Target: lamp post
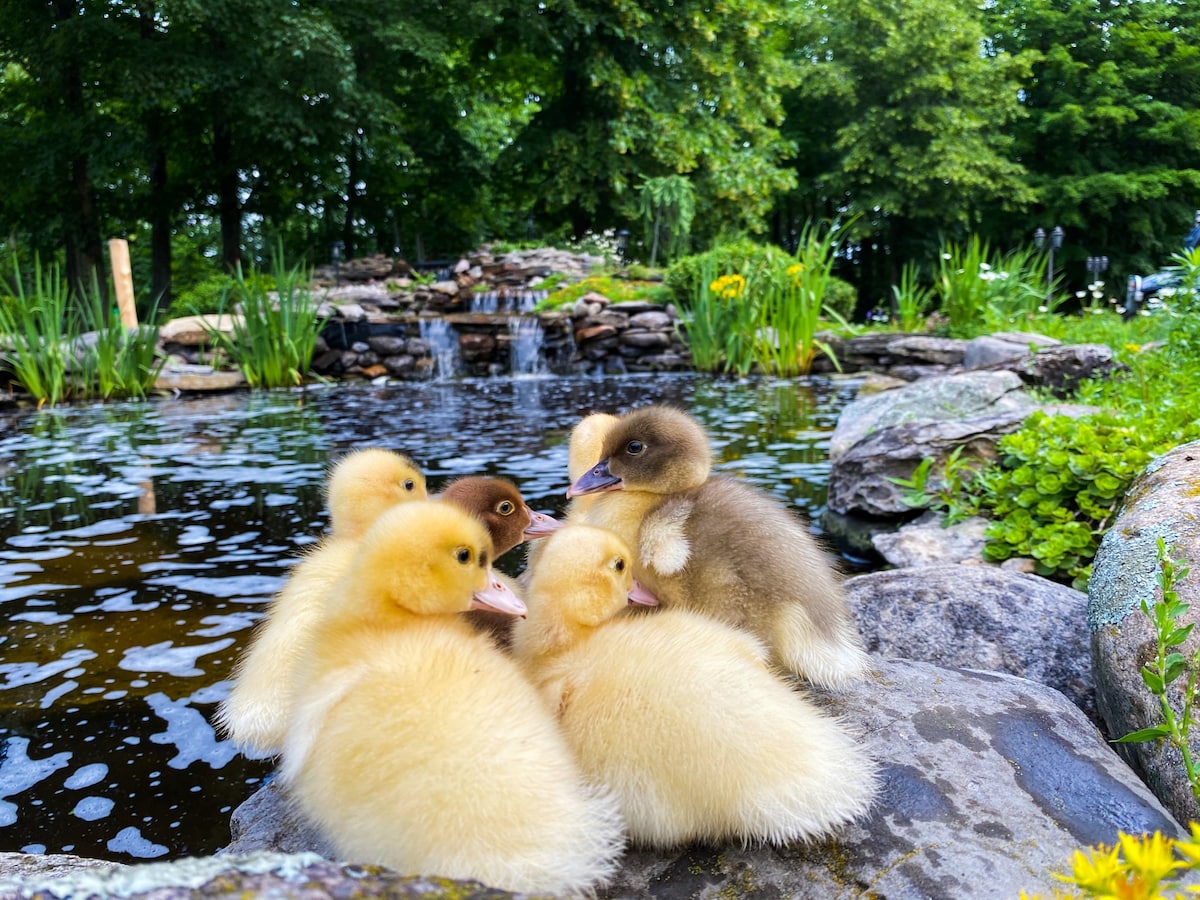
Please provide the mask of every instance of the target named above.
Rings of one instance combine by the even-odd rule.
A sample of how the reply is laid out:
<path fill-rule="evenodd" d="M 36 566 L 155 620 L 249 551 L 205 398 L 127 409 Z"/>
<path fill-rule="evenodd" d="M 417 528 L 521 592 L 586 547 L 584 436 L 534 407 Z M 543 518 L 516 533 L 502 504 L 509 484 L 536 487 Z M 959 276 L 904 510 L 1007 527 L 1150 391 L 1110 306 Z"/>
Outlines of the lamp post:
<path fill-rule="evenodd" d="M 1109 258 L 1106 256 L 1095 257 L 1090 255 L 1087 259 L 1087 269 L 1089 276 L 1089 287 L 1098 283 L 1101 281 L 1101 273 L 1107 270 L 1109 266 Z"/>
<path fill-rule="evenodd" d="M 335 281 L 335 286 L 340 286 L 340 264 L 345 243 L 339 240 L 331 243 L 331 257 L 334 269 Z"/>
<path fill-rule="evenodd" d="M 1047 304 L 1052 298 L 1052 293 L 1054 277 L 1054 251 L 1062 247 L 1065 231 L 1059 226 L 1055 226 L 1050 233 L 1047 280 Z M 1046 246 L 1047 235 L 1043 228 L 1039 227 L 1034 231 L 1034 239 L 1035 245 L 1039 250 Z"/>

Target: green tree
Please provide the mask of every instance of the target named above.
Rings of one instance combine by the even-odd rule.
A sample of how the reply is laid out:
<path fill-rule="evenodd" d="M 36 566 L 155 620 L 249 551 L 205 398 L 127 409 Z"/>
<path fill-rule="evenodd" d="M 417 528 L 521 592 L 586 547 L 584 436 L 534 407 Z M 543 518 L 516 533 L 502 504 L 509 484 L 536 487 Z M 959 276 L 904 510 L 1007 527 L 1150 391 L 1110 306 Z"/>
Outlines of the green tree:
<path fill-rule="evenodd" d="M 1062 225 L 1069 232 L 1062 259 L 1067 264 L 1090 253 L 1110 255 L 1114 271 L 1144 271 L 1163 264 L 1179 249 L 1200 197 L 1200 6 L 1164 0 L 1001 0 L 987 7 L 996 50 L 1010 54 L 1035 51 L 1039 57 L 1021 93 L 1028 116 L 1013 126 L 1017 152 L 1029 171 L 1040 214 L 1036 225 Z"/>
<path fill-rule="evenodd" d="M 961 236 L 982 226 L 982 210 L 999 205 L 1020 210 L 1035 198 L 1026 182 L 1025 169 L 1013 153 L 1011 126 L 1021 113 L 1020 88 L 1032 61 L 1027 55 L 989 52 L 983 20 L 975 3 L 926 0 L 832 0 L 820 8 L 822 15 L 808 26 L 807 40 L 798 44 L 797 52 L 811 64 L 791 108 L 798 117 L 786 129 L 806 148 L 819 144 L 822 136 L 832 151 L 821 156 L 828 169 L 804 180 L 837 207 L 862 214 L 863 244 L 880 250 L 875 276 L 885 285 L 894 281 L 893 272 L 907 257 L 930 258 L 941 236 Z"/>
<path fill-rule="evenodd" d="M 773 196 L 791 185 L 793 176 L 779 164 L 789 150 L 777 130 L 782 117 L 781 92 L 796 82 L 796 66 L 780 52 L 797 7 L 768 0 L 735 0 L 717 5 L 689 0 L 552 0 L 522 7 L 498 35 L 497 51 L 502 57 L 520 47 L 546 62 L 529 83 L 539 107 L 501 158 L 501 178 L 513 187 L 509 198 L 552 228 L 564 226 L 574 234 L 620 225 L 637 217 L 639 179 L 687 174 L 697 194 L 697 226 L 711 234 L 724 225 L 762 230 Z"/>

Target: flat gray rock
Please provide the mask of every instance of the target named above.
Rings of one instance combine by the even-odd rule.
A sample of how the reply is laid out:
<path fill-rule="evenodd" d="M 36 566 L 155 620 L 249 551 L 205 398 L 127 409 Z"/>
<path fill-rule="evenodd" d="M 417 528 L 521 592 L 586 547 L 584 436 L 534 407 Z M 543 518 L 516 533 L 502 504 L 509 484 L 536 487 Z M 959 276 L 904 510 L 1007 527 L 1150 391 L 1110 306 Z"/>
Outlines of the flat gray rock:
<path fill-rule="evenodd" d="M 1099 723 L 1091 661 L 1089 632 L 1085 622 L 1087 594 L 1041 577 L 1001 569 L 995 566 L 946 563 L 874 572 L 852 577 L 844 582 L 847 598 L 870 652 L 945 666 L 1001 672 L 1042 683 L 1061 692 L 1094 721 Z"/>
<path fill-rule="evenodd" d="M 1017 896 L 1021 889 L 1049 895 L 1056 884 L 1050 872 L 1068 870 L 1072 853 L 1082 846 L 1115 841 L 1118 831 L 1181 834 L 1181 829 L 1081 712 L 1055 689 L 1004 674 L 941 668 L 926 663 L 879 659 L 876 675 L 843 695 L 816 698 L 859 734 L 880 761 L 883 788 L 875 808 L 863 821 L 824 841 L 785 847 L 691 846 L 668 852 L 630 850 L 616 879 L 599 897 L 714 898 L 737 896 L 828 900 L 832 898 L 886 897 L 892 900 L 953 897 L 962 900 Z M 267 847 L 295 850 L 322 848 L 323 842 L 289 810 L 283 793 L 272 783 L 234 813 L 232 854 Z"/>

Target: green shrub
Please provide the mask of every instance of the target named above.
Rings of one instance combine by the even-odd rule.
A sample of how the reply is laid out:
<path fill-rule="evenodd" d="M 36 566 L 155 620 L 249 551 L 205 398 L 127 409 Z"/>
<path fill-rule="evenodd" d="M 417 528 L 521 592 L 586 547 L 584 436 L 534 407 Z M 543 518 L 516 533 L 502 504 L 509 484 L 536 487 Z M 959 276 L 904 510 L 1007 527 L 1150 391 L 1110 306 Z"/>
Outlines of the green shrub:
<path fill-rule="evenodd" d="M 836 277 L 830 276 L 825 286 L 823 301 L 823 309 L 829 314 L 848 322 L 852 320 L 858 303 L 858 295 L 857 290 L 852 284 Z"/>
<path fill-rule="evenodd" d="M 765 276 L 783 278 L 787 269 L 795 260 L 782 249 L 744 238 L 733 242 L 720 245 L 705 253 L 685 257 L 672 264 L 665 273 L 664 282 L 681 305 L 689 306 L 698 295 L 702 287 L 706 287 L 714 278 L 726 275 L 739 274 L 749 281 L 759 281 Z"/>
<path fill-rule="evenodd" d="M 275 277 L 271 274 L 252 271 L 246 276 L 218 272 L 214 272 L 179 293 L 172 302 L 171 311 L 173 315 L 195 315 L 214 314 L 228 307 L 228 297 L 237 290 L 244 289 L 270 291 L 276 288 Z"/>
<path fill-rule="evenodd" d="M 234 363 L 254 388 L 275 388 L 301 385 L 310 365 L 317 338 L 326 321 L 317 314 L 317 306 L 311 295 L 311 272 L 298 269 L 284 269 L 281 249 L 275 257 L 273 277 L 268 279 L 253 271 L 245 278 L 239 269 L 232 292 L 226 298 L 232 300 L 232 312 L 240 316 L 234 320 L 234 333 L 230 335 L 213 328 L 207 329 L 211 344 Z M 277 286 L 277 296 L 271 296 L 267 287 L 270 282 Z M 223 313 L 227 311 L 224 303 L 216 312 Z"/>

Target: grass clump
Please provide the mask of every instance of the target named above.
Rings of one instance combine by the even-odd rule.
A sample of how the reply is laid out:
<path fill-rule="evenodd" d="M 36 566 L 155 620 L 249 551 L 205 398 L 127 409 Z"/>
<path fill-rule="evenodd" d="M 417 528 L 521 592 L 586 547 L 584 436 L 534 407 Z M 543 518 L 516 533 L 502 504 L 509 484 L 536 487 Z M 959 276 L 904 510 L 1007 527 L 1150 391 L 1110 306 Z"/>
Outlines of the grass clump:
<path fill-rule="evenodd" d="M 218 314 L 232 311 L 232 335 L 210 326 L 205 326 L 212 346 L 231 361 L 242 373 L 251 387 L 267 389 L 302 385 L 310 366 L 317 339 L 326 322 L 320 315 L 311 295 L 311 273 L 300 268 L 286 269 L 281 254 L 276 254 L 272 281 L 265 280 L 254 268 L 245 276 L 239 267 L 217 310 Z M 266 285 L 273 282 L 276 291 L 270 291 Z"/>
<path fill-rule="evenodd" d="M 147 396 L 165 361 L 157 354 L 157 333 L 153 310 L 147 322 L 135 329 L 125 329 L 116 310 L 107 303 L 97 283 L 73 296 L 56 265 L 46 269 L 35 259 L 33 277 L 27 282 L 18 265 L 14 263 L 13 294 L 0 303 L 0 357 L 6 358 L 15 382 L 37 400 L 39 407 L 70 400 L 109 399 Z"/>
<path fill-rule="evenodd" d="M 570 309 L 581 298 L 590 293 L 597 293 L 616 303 L 639 301 L 663 305 L 671 302 L 671 294 L 661 283 L 621 278 L 605 275 L 593 275 L 569 284 L 558 284 L 537 306 L 537 312 Z"/>

